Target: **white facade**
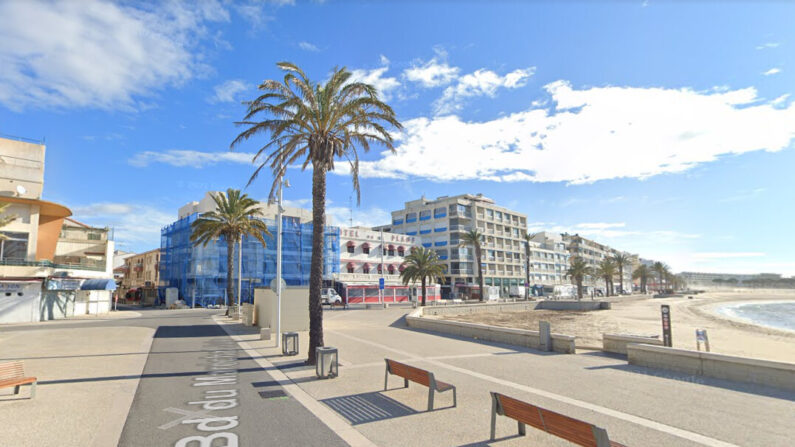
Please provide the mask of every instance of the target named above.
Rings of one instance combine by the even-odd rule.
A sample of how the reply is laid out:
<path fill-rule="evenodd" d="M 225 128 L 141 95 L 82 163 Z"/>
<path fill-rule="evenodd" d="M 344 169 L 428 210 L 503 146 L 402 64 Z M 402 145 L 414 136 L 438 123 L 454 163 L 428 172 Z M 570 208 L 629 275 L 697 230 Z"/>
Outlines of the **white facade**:
<path fill-rule="evenodd" d="M 216 210 L 216 205 L 211 195 L 217 192 L 207 192 L 203 198 L 199 201 L 193 201 L 179 208 L 178 213 L 178 219 L 182 219 L 195 213 L 204 213 Z M 300 223 L 312 222 L 312 211 L 307 209 L 282 206 L 284 216 L 295 217 L 299 218 Z M 266 202 L 259 202 L 259 207 L 263 218 L 272 220 L 276 220 L 278 210 L 276 204 L 270 204 Z M 326 225 L 331 225 L 332 221 L 330 216 L 326 215 Z"/>
<path fill-rule="evenodd" d="M 416 236 L 411 236 L 386 232 L 375 231 L 364 227 L 340 228 L 340 273 L 333 279 L 348 284 L 378 284 L 380 277 L 384 278 L 386 284 L 393 285 L 402 284 L 399 276 L 405 255 L 410 253 L 411 248 L 420 246 L 420 238 Z"/>

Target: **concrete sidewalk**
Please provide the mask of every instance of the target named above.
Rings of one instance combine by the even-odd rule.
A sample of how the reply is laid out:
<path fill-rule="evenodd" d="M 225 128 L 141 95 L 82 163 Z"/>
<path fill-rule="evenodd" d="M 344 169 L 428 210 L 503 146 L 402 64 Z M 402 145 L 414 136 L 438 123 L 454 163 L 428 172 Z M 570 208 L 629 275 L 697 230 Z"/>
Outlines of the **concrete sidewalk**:
<path fill-rule="evenodd" d="M 489 443 L 490 404 L 489 391 L 497 391 L 605 427 L 613 440 L 632 446 L 789 446 L 795 433 L 791 417 L 795 412 L 795 393 L 775 389 L 629 366 L 624 359 L 597 353 L 574 355 L 546 353 L 491 343 L 483 343 L 408 329 L 401 320 L 407 309 L 337 311 L 324 314 L 326 345 L 340 348 L 340 377 L 329 380 L 315 380 L 314 369 L 301 364 L 306 359 L 307 333 L 301 333 L 301 356 L 282 357 L 272 341 L 260 341 L 253 331 L 239 326 L 243 340 L 283 372 L 304 392 L 344 419 L 352 427 L 374 444 L 382 446 L 569 445 L 565 442 L 530 428 L 526 437 L 516 437 L 516 422 L 498 417 L 497 442 Z M 454 384 L 458 390 L 458 408 L 451 408 L 452 393 L 437 394 L 434 412 L 426 411 L 428 388 L 415 384 L 404 390 L 401 379 L 392 378 L 389 391 L 383 392 L 385 356 L 433 371 L 438 379 Z"/>
<path fill-rule="evenodd" d="M 28 399 L 29 386 L 23 387 L 20 395 L 14 397 L 12 388 L 0 389 L 0 446 L 109 446 L 116 445 L 138 384 L 138 380 L 148 356 L 154 330 L 146 327 L 72 327 L 68 324 L 62 325 L 39 324 L 34 327 L 16 327 L 0 332 L 0 361 L 23 360 L 26 375 L 38 377 L 37 396 L 32 400 Z"/>

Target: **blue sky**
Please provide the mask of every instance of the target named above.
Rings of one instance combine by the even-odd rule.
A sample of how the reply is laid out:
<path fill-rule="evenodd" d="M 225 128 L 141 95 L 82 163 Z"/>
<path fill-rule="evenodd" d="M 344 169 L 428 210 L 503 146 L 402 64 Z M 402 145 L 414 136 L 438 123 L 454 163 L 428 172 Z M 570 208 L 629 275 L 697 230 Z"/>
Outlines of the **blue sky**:
<path fill-rule="evenodd" d="M 285 59 L 301 65 L 313 79 L 323 80 L 334 66 L 344 66 L 380 89 L 405 125 L 395 155 L 372 149 L 362 167 L 362 204 L 352 210 L 354 224 L 387 224 L 390 212 L 413 198 L 480 192 L 528 216 L 532 230 L 573 231 L 621 249 L 669 263 L 676 270 L 795 273 L 791 229 L 793 218 L 795 111 L 792 94 L 795 83 L 795 30 L 791 25 L 795 3 L 621 1 L 617 2 L 324 2 L 258 1 L 148 4 L 16 1 L 0 2 L 0 133 L 47 140 L 44 198 L 69 205 L 78 220 L 114 227 L 119 248 L 137 251 L 158 246 L 160 227 L 174 220 L 179 206 L 202 197 L 205 191 L 245 186 L 253 169 L 249 157 L 265 140 L 250 142 L 229 153 L 229 144 L 239 131 L 232 123 L 245 113 L 240 101 L 253 97 L 261 80 L 281 77 L 274 63 Z M 352 191 L 350 179 L 344 172 L 328 176 L 328 210 L 338 223 L 348 223 Z M 294 205 L 309 206 L 311 176 L 294 169 L 286 196 Z M 253 197 L 266 197 L 270 183 L 267 174 L 246 190 Z"/>

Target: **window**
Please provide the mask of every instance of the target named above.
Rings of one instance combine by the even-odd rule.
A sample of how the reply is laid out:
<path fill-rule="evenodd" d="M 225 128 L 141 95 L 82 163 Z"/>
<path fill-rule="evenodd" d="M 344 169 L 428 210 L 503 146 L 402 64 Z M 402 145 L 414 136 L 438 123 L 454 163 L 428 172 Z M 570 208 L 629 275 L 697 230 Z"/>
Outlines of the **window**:
<path fill-rule="evenodd" d="M 0 261 L 13 260 L 24 261 L 27 255 L 28 243 L 28 233 L 12 232 L 0 232 L 5 237 L 0 240 Z"/>
<path fill-rule="evenodd" d="M 395 255 L 395 251 L 393 247 L 390 247 L 387 251 L 386 255 L 387 254 L 389 256 L 393 256 Z"/>
<path fill-rule="evenodd" d="M 419 219 L 422 220 L 429 220 L 431 217 L 431 210 L 421 210 L 419 214 Z"/>
<path fill-rule="evenodd" d="M 101 240 L 101 234 L 97 233 L 88 233 L 87 238 L 88 236 L 88 240 Z"/>
<path fill-rule="evenodd" d="M 404 256 L 404 249 L 401 245 L 397 250 L 398 256 Z"/>
<path fill-rule="evenodd" d="M 370 252 L 370 250 L 369 245 L 365 244 L 362 247 L 362 252 L 365 254 L 369 254 Z"/>
<path fill-rule="evenodd" d="M 494 216 L 494 211 L 491 209 L 486 209 L 486 216 L 489 218 L 493 218 Z"/>
<path fill-rule="evenodd" d="M 405 221 L 406 223 L 415 222 L 417 221 L 417 213 L 407 213 L 406 216 Z"/>
<path fill-rule="evenodd" d="M 363 273 L 368 274 L 370 273 L 370 268 L 368 264 L 364 264 L 363 267 Z"/>
<path fill-rule="evenodd" d="M 403 219 L 395 218 L 393 218 L 393 225 L 401 225 L 403 223 Z"/>
<path fill-rule="evenodd" d="M 347 247 L 347 253 L 353 254 L 355 249 L 354 245 L 350 244 L 348 244 Z"/>
<path fill-rule="evenodd" d="M 446 217 L 447 213 L 446 212 L 446 208 L 444 207 L 439 207 L 434 209 L 434 218 L 439 218 Z"/>
<path fill-rule="evenodd" d="M 348 265 L 347 268 L 347 273 L 354 273 L 354 267 L 352 265 Z"/>

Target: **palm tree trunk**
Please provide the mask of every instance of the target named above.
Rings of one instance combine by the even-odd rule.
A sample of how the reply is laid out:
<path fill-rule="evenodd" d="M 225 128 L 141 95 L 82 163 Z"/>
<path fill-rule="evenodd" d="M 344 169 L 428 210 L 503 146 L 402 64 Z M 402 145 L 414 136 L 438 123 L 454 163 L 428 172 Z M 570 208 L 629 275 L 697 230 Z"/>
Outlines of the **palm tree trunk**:
<path fill-rule="evenodd" d="M 484 292 L 485 294 L 481 262 L 481 249 L 478 243 L 475 246 L 475 253 L 478 276 L 479 282 L 480 291 L 480 295 L 479 300 L 482 302 L 484 299 Z"/>
<path fill-rule="evenodd" d="M 624 289 L 623 284 L 623 266 L 619 264 L 619 282 L 620 290 L 623 294 Z"/>
<path fill-rule="evenodd" d="M 225 303 L 227 306 L 227 316 L 229 312 L 229 308 L 231 303 L 235 302 L 233 282 L 233 266 L 234 242 L 231 237 L 226 237 L 227 249 L 227 302 Z"/>
<path fill-rule="evenodd" d="M 315 348 L 324 346 L 322 309 L 320 295 L 322 286 L 324 243 L 326 179 L 326 170 L 317 164 L 313 164 L 313 178 L 312 197 L 313 203 L 313 226 L 312 249 L 309 286 L 309 312 L 310 324 L 308 362 L 311 366 L 316 363 Z"/>
<path fill-rule="evenodd" d="M 582 300 L 583 296 L 583 288 L 582 279 L 578 279 L 576 280 L 578 292 L 578 300 Z"/>
<path fill-rule="evenodd" d="M 529 287 L 530 277 L 529 270 L 530 260 L 529 255 L 530 257 L 529 243 L 526 243 L 526 272 L 525 295 L 525 299 L 529 301 Z"/>
<path fill-rule="evenodd" d="M 426 278 L 427 277 L 423 276 L 421 281 L 422 293 L 422 306 L 426 306 Z"/>
<path fill-rule="evenodd" d="M 606 277 L 604 278 L 606 287 L 605 290 L 605 297 L 609 297 L 610 295 L 610 286 L 609 279 L 610 278 Z"/>

